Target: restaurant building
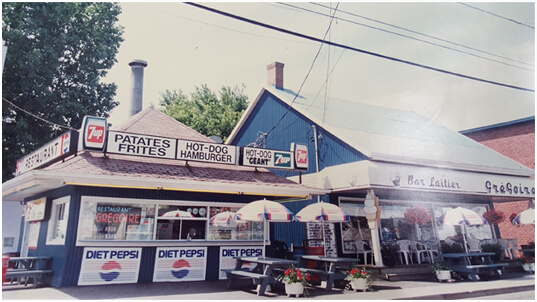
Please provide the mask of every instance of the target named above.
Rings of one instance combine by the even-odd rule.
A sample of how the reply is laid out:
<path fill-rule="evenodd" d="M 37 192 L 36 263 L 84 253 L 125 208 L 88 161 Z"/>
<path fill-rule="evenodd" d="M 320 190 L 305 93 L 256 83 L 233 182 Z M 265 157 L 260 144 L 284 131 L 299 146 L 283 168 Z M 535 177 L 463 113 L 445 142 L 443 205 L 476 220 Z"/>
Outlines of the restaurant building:
<path fill-rule="evenodd" d="M 65 286 L 147 282 L 170 282 L 204 280 L 217 280 L 223 277 L 219 269 L 234 267 L 234 256 L 255 256 L 265 254 L 263 247 L 264 230 L 263 223 L 245 222 L 234 228 L 210 225 L 209 219 L 217 213 L 228 211 L 235 212 L 249 202 L 265 198 L 276 201 L 307 200 L 325 191 L 296 183 L 262 168 L 239 165 L 240 147 L 218 144 L 153 108 L 148 108 L 133 116 L 123 124 L 109 130 L 106 119 L 87 117 L 80 131 L 70 131 L 20 160 L 15 178 L 3 183 L 3 202 L 24 202 L 25 209 L 22 256 L 52 256 L 52 286 L 58 287 Z M 271 230 L 266 245 L 270 246 L 276 236 Z M 272 254 L 272 248 L 267 248 L 267 255 Z"/>
<path fill-rule="evenodd" d="M 535 116 L 519 119 L 502 123 L 461 131 L 462 134 L 520 163 L 524 164 L 527 168 L 535 169 Z M 513 214 L 517 214 L 529 208 L 535 208 L 535 199 L 529 199 L 531 200 L 496 203 L 494 207 L 505 214 L 506 218 L 504 222 L 498 224 L 502 237 L 511 238 L 516 238 L 519 245 L 525 245 L 531 242 L 535 242 L 535 228 L 531 225 L 512 225 L 510 218 Z"/>
<path fill-rule="evenodd" d="M 455 240 L 461 239 L 463 229 L 459 226 L 440 224 L 437 219 L 448 210 L 458 206 L 469 208 L 483 214 L 497 203 L 533 199 L 535 195 L 534 170 L 464 136 L 412 112 L 364 104 L 359 99 L 345 100 L 294 91 L 283 85 L 283 63 L 276 62 L 268 66 L 268 86 L 263 88 L 247 110 L 226 143 L 233 145 L 255 145 L 267 148 L 281 149 L 294 142 L 306 145 L 309 151 L 309 171 L 302 173 L 283 171 L 277 173 L 312 187 L 331 191 L 321 200 L 341 206 L 352 218 L 352 222 L 330 226 L 334 232 L 328 254 L 341 256 L 356 257 L 356 240 L 368 240 L 372 245 L 377 265 L 382 266 L 381 244 L 403 239 L 416 240 L 443 241 L 448 238 Z M 302 238 L 315 238 L 316 234 L 300 224 L 284 228 L 277 227 L 275 231 L 290 244 L 298 245 L 307 244 Z M 496 224 L 467 227 L 467 237 L 480 239 L 500 237 Z M 404 216 L 412 214 L 416 207 L 427 209 L 433 219 L 419 226 Z M 298 209 L 290 207 L 292 212 Z"/>

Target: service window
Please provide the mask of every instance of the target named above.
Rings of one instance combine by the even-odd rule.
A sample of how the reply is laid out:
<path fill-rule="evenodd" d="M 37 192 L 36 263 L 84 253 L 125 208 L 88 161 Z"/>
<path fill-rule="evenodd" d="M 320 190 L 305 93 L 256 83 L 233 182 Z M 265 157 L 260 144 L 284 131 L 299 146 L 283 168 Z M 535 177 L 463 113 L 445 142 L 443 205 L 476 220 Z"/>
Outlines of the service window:
<path fill-rule="evenodd" d="M 206 239 L 207 211 L 207 207 L 203 206 L 189 206 L 159 205 L 158 209 L 157 230 L 156 240 L 202 240 Z"/>
<path fill-rule="evenodd" d="M 155 209 L 156 204 L 138 204 L 130 203 L 110 202 L 106 199 L 101 202 L 91 197 L 91 199 L 85 199 L 82 205 L 81 231 L 78 237 L 82 240 L 109 240 L 113 241 L 124 240 L 153 240 L 153 236 Z"/>
<path fill-rule="evenodd" d="M 52 203 L 51 213 L 47 233 L 47 238 L 46 245 L 61 245 L 65 244 L 65 239 L 67 231 L 69 211 L 70 196 L 66 196 L 61 198 L 53 200 Z"/>
<path fill-rule="evenodd" d="M 239 207 L 217 207 L 211 206 L 209 218 L 217 217 L 217 215 L 224 215 L 219 219 L 209 219 L 209 240 L 262 240 L 264 227 L 262 222 L 237 221 L 233 219 L 234 214 L 241 208 Z"/>

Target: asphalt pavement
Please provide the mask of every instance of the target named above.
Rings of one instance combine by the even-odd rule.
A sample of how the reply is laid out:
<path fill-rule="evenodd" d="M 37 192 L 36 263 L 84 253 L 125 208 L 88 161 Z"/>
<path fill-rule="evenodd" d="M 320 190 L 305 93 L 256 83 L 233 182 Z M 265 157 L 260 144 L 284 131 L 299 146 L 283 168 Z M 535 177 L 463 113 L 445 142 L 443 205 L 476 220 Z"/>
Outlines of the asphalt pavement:
<path fill-rule="evenodd" d="M 298 298 L 286 296 L 283 285 L 277 285 L 265 296 L 256 296 L 255 286 L 249 280 L 244 280 L 231 289 L 227 289 L 227 280 L 216 281 L 178 282 L 103 285 L 99 286 L 82 286 L 57 288 L 51 287 L 41 287 L 35 288 L 12 285 L 5 285 L 2 290 L 2 300 L 149 300 L 269 300 L 279 299 L 290 300 Z M 365 292 L 357 292 L 335 288 L 331 291 L 327 291 L 319 287 L 308 287 L 309 296 L 297 299 L 334 300 L 405 300 L 424 299 L 428 300 L 459 299 L 468 299 L 488 296 L 493 297 L 510 293 L 527 292 L 533 291 L 533 295 L 526 293 L 520 297 L 533 297 L 527 300 L 535 300 L 535 275 L 524 273 L 508 273 L 502 279 L 478 281 L 458 280 L 453 282 L 423 281 L 375 281 L 372 286 L 372 290 Z"/>

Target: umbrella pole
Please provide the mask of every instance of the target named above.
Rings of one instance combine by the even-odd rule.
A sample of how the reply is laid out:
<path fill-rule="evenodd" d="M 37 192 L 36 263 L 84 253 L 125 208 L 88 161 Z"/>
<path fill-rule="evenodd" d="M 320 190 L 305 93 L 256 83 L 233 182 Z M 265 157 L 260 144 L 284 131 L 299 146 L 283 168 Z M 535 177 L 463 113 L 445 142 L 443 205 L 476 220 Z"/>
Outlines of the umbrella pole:
<path fill-rule="evenodd" d="M 323 250 L 324 256 L 327 256 L 326 251 L 326 242 L 325 235 L 324 220 L 321 220 L 322 231 L 323 241 Z"/>
<path fill-rule="evenodd" d="M 264 226 L 263 247 L 263 257 L 266 257 L 266 240 L 268 229 L 268 222 L 265 218 L 264 221 Z"/>
<path fill-rule="evenodd" d="M 462 227 L 463 237 L 464 245 L 466 253 L 468 253 L 467 243 L 466 236 L 466 224 L 463 223 Z"/>

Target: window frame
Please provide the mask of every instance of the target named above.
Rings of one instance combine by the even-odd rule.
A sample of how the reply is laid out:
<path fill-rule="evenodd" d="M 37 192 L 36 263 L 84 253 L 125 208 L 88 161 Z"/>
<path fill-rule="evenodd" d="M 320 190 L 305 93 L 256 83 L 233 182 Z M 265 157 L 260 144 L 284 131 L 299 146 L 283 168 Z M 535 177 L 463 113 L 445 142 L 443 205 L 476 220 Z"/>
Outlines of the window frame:
<path fill-rule="evenodd" d="M 52 201 L 50 217 L 48 223 L 46 245 L 65 245 L 65 241 L 67 236 L 69 220 L 69 214 L 71 197 L 70 195 L 55 199 Z M 61 227 L 64 234 L 64 236 L 62 237 L 57 236 L 58 227 Z M 58 211 L 62 210 L 63 206 L 63 219 L 59 220 L 58 217 Z M 58 226 L 59 222 L 64 220 L 63 226 Z"/>

